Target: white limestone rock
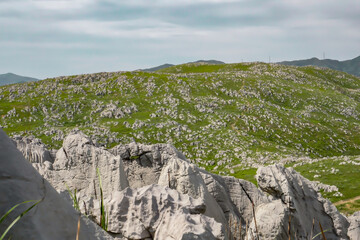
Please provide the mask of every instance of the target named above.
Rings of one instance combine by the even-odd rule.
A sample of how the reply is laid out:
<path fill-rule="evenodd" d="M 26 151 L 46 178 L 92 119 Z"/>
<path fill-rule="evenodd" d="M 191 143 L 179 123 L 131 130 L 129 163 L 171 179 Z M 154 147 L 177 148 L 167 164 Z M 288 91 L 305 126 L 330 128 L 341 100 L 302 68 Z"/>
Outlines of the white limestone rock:
<path fill-rule="evenodd" d="M 135 188 L 145 186 L 150 184 L 157 183 L 163 166 L 167 163 L 169 159 L 173 157 L 183 159 L 181 160 L 187 161 L 182 153 L 178 152 L 176 148 L 169 144 L 162 144 L 146 145 L 134 143 L 132 143 L 125 145 L 118 145 L 109 151 L 115 155 L 120 156 L 124 164 L 124 168 L 127 175 L 128 181 L 130 187 Z"/>
<path fill-rule="evenodd" d="M 105 205 L 109 208 L 109 230 L 117 237 L 128 239 L 202 239 L 225 239 L 223 226 L 213 219 L 203 215 L 206 209 L 206 207 L 202 199 L 195 199 L 187 195 L 181 194 L 177 191 L 164 186 L 154 185 L 149 185 L 144 187 L 135 189 L 127 188 L 120 192 L 115 192 L 105 201 Z"/>
<path fill-rule="evenodd" d="M 206 209 L 205 215 L 213 218 L 217 221 L 225 225 L 228 223 L 222 210 L 212 195 L 208 191 L 201 175 L 197 166 L 181 159 L 173 157 L 168 162 L 163 168 L 160 176 L 158 182 L 159 185 L 167 186 L 178 191 L 183 194 L 187 194 L 194 198 L 199 198 L 204 200 L 207 208 Z"/>
<path fill-rule="evenodd" d="M 258 235 L 260 239 L 288 239 L 288 225 L 289 215 L 285 205 L 283 205 L 280 199 L 271 202 L 262 204 L 258 206 L 256 211 L 257 227 L 259 235 Z M 247 237 L 249 239 L 253 239 L 255 235 L 256 230 L 254 221 L 251 221 Z M 300 238 L 293 238 L 296 239 L 302 239 Z"/>
<path fill-rule="evenodd" d="M 356 212 L 352 215 L 349 217 L 348 218 L 349 223 L 350 221 L 350 225 L 348 229 L 348 235 L 350 239 L 351 240 L 360 240 L 360 211 Z"/>
<path fill-rule="evenodd" d="M 225 177 L 209 173 L 203 170 L 200 172 L 209 192 L 214 198 L 223 211 L 227 219 L 231 226 L 229 226 L 233 235 L 236 239 L 240 239 L 240 233 L 239 226 L 241 226 L 241 238 L 245 238 L 246 228 L 246 222 L 250 223 L 253 220 L 252 205 L 241 186 L 242 185 L 254 203 L 255 207 L 263 203 L 267 203 L 271 200 L 253 184 L 250 182 L 232 177 Z"/>
<path fill-rule="evenodd" d="M 77 230 L 77 225 L 79 213 L 74 210 L 72 206 L 62 199 L 56 191 L 31 165 L 16 148 L 13 142 L 8 138 L 4 132 L 0 128 L 0 217 L 17 203 L 30 200 L 38 200 L 42 199 L 42 201 L 15 224 L 7 236 L 14 240 L 31 239 L 44 240 L 51 239 L 56 240 L 71 239 L 75 239 Z M 109 240 L 113 238 L 91 221 L 85 218 L 81 218 L 80 239 L 105 239 Z M 3 233 L 9 223 L 23 211 L 31 205 L 30 204 L 20 206 L 7 217 L 5 222 L 0 225 L 0 232 Z"/>
<path fill-rule="evenodd" d="M 288 221 L 290 215 L 292 238 L 304 239 L 310 236 L 313 218 L 321 222 L 324 229 L 329 228 L 333 230 L 326 233 L 327 239 L 348 239 L 347 232 L 348 222 L 329 201 L 322 198 L 316 191 L 316 184 L 304 178 L 293 170 L 278 165 L 259 168 L 257 175 L 258 184 L 262 191 L 253 184 L 244 180 L 211 174 L 191 163 L 171 145 L 165 144 L 146 145 L 134 143 L 119 145 L 108 151 L 95 145 L 88 137 L 77 130 L 64 139 L 63 147 L 57 152 L 52 168 L 46 167 L 47 160 L 41 164 L 33 163 L 42 175 L 52 183 L 59 192 L 70 201 L 66 188 L 67 184 L 71 190 L 77 189 L 81 210 L 92 216 L 99 222 L 99 184 L 96 168 L 100 169 L 105 200 L 110 212 L 109 224 L 110 230 L 117 239 L 150 239 L 154 237 L 158 239 L 221 239 L 231 237 L 228 231 L 224 236 L 224 229 L 231 229 L 232 237 L 240 238 L 239 224 L 240 225 L 242 238 L 246 237 L 246 222 L 249 223 L 248 239 L 256 236 L 252 205 L 247 194 L 254 203 L 260 239 L 279 239 L 288 238 Z M 315 224 L 314 234 L 320 232 L 318 224 Z"/>
<path fill-rule="evenodd" d="M 349 224 L 345 217 L 341 215 L 333 205 L 314 190 L 313 183 L 299 174 L 291 168 L 285 168 L 280 165 L 271 165 L 273 166 L 261 167 L 258 169 L 256 177 L 260 188 L 264 191 L 270 194 L 276 199 L 281 200 L 276 203 L 278 209 L 284 208 L 291 217 L 291 232 L 292 236 L 296 236 L 300 239 L 305 239 L 311 235 L 311 232 L 313 219 L 315 219 L 315 233 L 320 232 L 319 221 L 324 229 L 330 229 L 326 234 L 327 239 L 348 239 L 347 230 Z M 263 229 L 263 233 L 272 233 L 281 229 L 285 231 L 284 226 L 280 224 L 277 230 L 270 224 L 267 230 Z M 260 205 L 256 211 L 272 213 L 268 205 Z M 266 226 L 266 222 L 261 218 L 257 216 L 258 225 Z M 254 228 L 251 228 L 253 234 L 256 234 Z M 278 216 L 272 216 L 274 219 Z M 286 214 L 283 215 L 286 219 Z M 286 233 L 279 233 L 283 235 Z"/>
<path fill-rule="evenodd" d="M 115 156 L 109 152 L 101 148 L 95 146 L 89 138 L 81 132 L 77 131 L 67 136 L 64 140 L 63 145 L 56 154 L 56 158 L 53 165 L 55 171 L 45 171 L 44 175 L 57 190 L 66 198 L 70 201 L 67 187 L 73 192 L 77 189 L 77 197 L 80 204 L 81 211 L 91 216 L 97 217 L 99 222 L 99 205 L 100 195 L 99 178 L 97 174 L 97 169 L 99 169 L 104 197 L 107 198 L 113 191 L 120 191 L 128 187 L 128 182 L 124 170 L 122 161 L 119 156 Z"/>
<path fill-rule="evenodd" d="M 47 149 L 46 145 L 41 142 L 41 140 L 36 138 L 32 136 L 28 137 L 24 137 L 17 135 L 12 138 L 12 139 L 18 149 L 29 162 L 34 163 L 38 163 L 42 164 L 45 162 L 47 162 L 52 164 L 54 160 L 54 152 Z"/>

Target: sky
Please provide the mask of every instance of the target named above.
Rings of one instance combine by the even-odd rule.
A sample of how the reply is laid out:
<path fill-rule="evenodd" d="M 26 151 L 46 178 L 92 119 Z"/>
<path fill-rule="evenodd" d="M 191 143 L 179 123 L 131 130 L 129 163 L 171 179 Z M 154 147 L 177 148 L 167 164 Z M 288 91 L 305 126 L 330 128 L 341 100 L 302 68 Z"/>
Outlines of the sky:
<path fill-rule="evenodd" d="M 315 57 L 342 60 L 352 59 L 360 55 L 360 0 L 125 0 L 0 0 L 0 74 L 10 72 L 21 75 L 43 79 L 49 77 L 108 71 L 136 70 L 142 68 L 152 67 L 166 63 L 178 64 L 203 59 L 216 59 L 228 63 L 257 61 L 274 62 Z"/>

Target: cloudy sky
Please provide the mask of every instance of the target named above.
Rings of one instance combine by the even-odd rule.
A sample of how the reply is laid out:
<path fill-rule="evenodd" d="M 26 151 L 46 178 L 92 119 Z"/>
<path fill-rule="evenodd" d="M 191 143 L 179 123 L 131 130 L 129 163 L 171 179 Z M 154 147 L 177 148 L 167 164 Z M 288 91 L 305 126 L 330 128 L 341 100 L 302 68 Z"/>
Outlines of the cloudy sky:
<path fill-rule="evenodd" d="M 125 0 L 0 0 L 0 73 L 12 72 L 17 74 L 40 78 L 105 71 L 133 70 L 168 63 L 176 64 L 203 59 L 215 59 L 227 62 L 256 61 L 274 61 L 301 59 L 315 57 L 322 58 L 324 51 L 326 58 L 342 60 L 351 59 L 360 55 L 360 0 Z"/>

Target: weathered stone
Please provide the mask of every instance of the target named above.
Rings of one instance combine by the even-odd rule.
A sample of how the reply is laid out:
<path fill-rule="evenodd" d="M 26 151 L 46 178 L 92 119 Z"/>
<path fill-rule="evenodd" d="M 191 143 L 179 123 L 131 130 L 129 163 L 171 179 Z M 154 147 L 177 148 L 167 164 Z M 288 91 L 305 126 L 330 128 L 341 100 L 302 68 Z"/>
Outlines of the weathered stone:
<path fill-rule="evenodd" d="M 350 223 L 350 225 L 348 229 L 348 235 L 350 238 L 350 240 L 360 240 L 360 211 L 356 212 L 348 218 L 348 220 Z"/>
<path fill-rule="evenodd" d="M 205 211 L 206 207 L 202 199 L 195 199 L 187 195 L 180 194 L 178 191 L 163 186 L 155 185 L 149 185 L 144 187 L 135 189 L 127 188 L 120 192 L 114 192 L 105 203 L 109 210 L 109 230 L 117 236 L 129 239 L 147 239 L 145 238 L 157 239 L 224 239 L 224 229 L 222 229 L 222 225 L 211 218 L 202 215 Z"/>
<path fill-rule="evenodd" d="M 331 229 L 326 232 L 327 239 L 348 239 L 347 230 L 349 223 L 330 202 L 317 193 L 318 184 L 304 178 L 292 169 L 286 169 L 279 165 L 260 167 L 257 174 L 258 183 L 263 192 L 250 182 L 232 177 L 225 177 L 209 173 L 193 164 L 172 146 L 167 144 L 143 145 L 134 142 L 126 145 L 119 145 L 108 151 L 98 146 L 82 133 L 75 131 L 64 139 L 63 147 L 58 151 L 54 162 L 33 163 L 42 175 L 51 182 L 62 195 L 70 201 L 66 186 L 67 184 L 72 191 L 77 188 L 81 211 L 93 217 L 99 222 L 100 213 L 99 180 L 95 170 L 99 167 L 103 188 L 104 198 L 109 211 L 109 229 L 117 239 L 195 239 L 225 239 L 233 237 L 242 238 L 248 237 L 250 239 L 258 234 L 261 239 L 279 239 L 288 238 L 288 225 L 291 218 L 290 230 L 292 238 L 306 239 L 312 234 L 320 233 L 318 222 L 326 229 Z M 252 202 L 256 211 L 257 231 L 255 226 Z M 219 152 L 226 164 L 227 152 Z M 311 234 L 312 222 L 315 217 L 315 229 Z M 348 236 L 358 230 L 354 226 Z"/>
<path fill-rule="evenodd" d="M 23 155 L 26 159 L 32 163 L 38 163 L 42 164 L 45 162 L 53 163 L 55 157 L 53 152 L 48 150 L 44 144 L 38 139 L 34 137 L 24 137 L 16 135 L 12 139 L 18 149 Z"/>
<path fill-rule="evenodd" d="M 292 236 L 296 236 L 300 239 L 305 239 L 311 236 L 313 219 L 315 221 L 314 230 L 313 234 L 320 232 L 319 221 L 324 229 L 330 229 L 326 233 L 326 239 L 348 239 L 347 230 L 349 224 L 345 217 L 341 215 L 333 205 L 314 190 L 313 183 L 299 174 L 291 168 L 285 168 L 279 164 L 266 167 L 259 167 L 256 177 L 260 188 L 264 191 L 270 194 L 277 199 L 281 200 L 275 204 L 278 209 L 284 208 L 291 217 L 291 232 Z M 272 225 L 268 225 L 268 229 L 264 229 L 263 233 L 267 232 L 271 233 L 275 231 L 282 236 L 285 234 L 286 227 L 280 224 L 278 229 L 271 229 Z M 271 211 L 266 210 L 269 205 L 260 205 L 256 212 L 269 212 L 271 215 Z M 256 217 L 259 226 L 267 226 L 261 217 Z M 255 229 L 251 228 L 252 234 L 256 234 Z M 283 215 L 286 219 L 286 214 Z M 274 215 L 274 218 L 279 217 Z M 285 219 L 284 221 L 289 221 Z"/>
<path fill-rule="evenodd" d="M 178 191 L 183 194 L 187 194 L 194 198 L 199 198 L 204 200 L 207 208 L 206 209 L 205 215 L 213 218 L 217 221 L 225 225 L 227 222 L 224 214 L 222 210 L 217 203 L 212 195 L 208 191 L 201 175 L 198 167 L 183 160 L 175 157 L 168 161 L 167 165 L 163 167 L 158 183 L 159 184 L 164 186 L 168 186 Z"/>
<path fill-rule="evenodd" d="M 118 145 L 109 151 L 115 155 L 119 155 L 124 163 L 124 167 L 130 187 L 135 188 L 157 183 L 163 166 L 168 162 L 170 158 L 174 157 L 182 159 L 185 161 L 187 161 L 183 154 L 177 151 L 177 149 L 172 146 L 168 144 L 142 145 L 144 144 L 131 143 L 126 145 Z"/>
<path fill-rule="evenodd" d="M 53 166 L 55 171 L 45 171 L 44 175 L 56 189 L 66 197 L 68 194 L 68 188 L 73 192 L 77 189 L 77 196 L 82 212 L 99 218 L 99 206 L 100 194 L 99 177 L 96 170 L 99 170 L 102 183 L 102 189 L 104 197 L 106 197 L 115 191 L 120 191 L 128 186 L 128 182 L 123 168 L 123 164 L 120 158 L 101 148 L 95 146 L 87 136 L 80 132 L 73 132 L 64 139 L 63 146 L 57 153 Z"/>

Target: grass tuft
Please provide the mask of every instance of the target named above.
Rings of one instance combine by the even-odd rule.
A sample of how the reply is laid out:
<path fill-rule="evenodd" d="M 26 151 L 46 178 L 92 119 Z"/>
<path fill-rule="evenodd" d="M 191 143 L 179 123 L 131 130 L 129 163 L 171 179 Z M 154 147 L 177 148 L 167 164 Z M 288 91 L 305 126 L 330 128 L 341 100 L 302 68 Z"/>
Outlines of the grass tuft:
<path fill-rule="evenodd" d="M 19 206 L 23 204 L 25 204 L 31 202 L 35 202 L 34 204 L 24 211 L 17 217 L 12 221 L 12 222 L 7 228 L 2 235 L 1 234 L 0 240 L 3 240 L 6 235 L 15 224 L 27 213 L 38 204 L 42 201 L 42 199 L 37 201 L 35 200 L 33 200 L 25 201 L 16 205 L 13 207 L 1 217 L 0 222 L 0 224 L 7 218 L 9 214 Z"/>

